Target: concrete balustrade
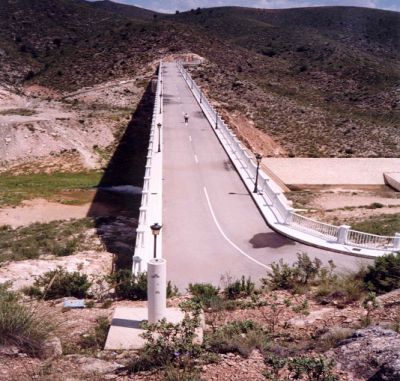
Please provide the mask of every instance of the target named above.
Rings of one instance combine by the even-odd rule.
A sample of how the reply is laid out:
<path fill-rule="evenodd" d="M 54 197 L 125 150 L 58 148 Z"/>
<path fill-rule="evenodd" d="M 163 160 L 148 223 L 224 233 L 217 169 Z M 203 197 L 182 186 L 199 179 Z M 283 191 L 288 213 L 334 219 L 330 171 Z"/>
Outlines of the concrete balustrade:
<path fill-rule="evenodd" d="M 400 233 L 395 233 L 395 236 L 393 244 L 395 250 L 399 250 L 400 252 Z"/>
<path fill-rule="evenodd" d="M 154 257 L 154 249 L 153 238 L 150 226 L 156 222 L 162 225 L 162 149 L 158 153 L 159 142 L 162 147 L 162 127 L 161 130 L 156 126 L 163 123 L 163 101 L 162 60 L 159 67 L 157 83 L 151 128 L 149 135 L 149 142 L 147 152 L 142 194 L 141 203 L 139 210 L 139 223 L 136 232 L 136 238 L 135 253 L 133 259 L 133 272 L 136 273 L 147 271 L 148 261 Z M 156 258 L 162 258 L 162 232 L 160 232 L 157 243 L 156 254 Z"/>
<path fill-rule="evenodd" d="M 345 225 L 340 225 L 338 231 L 338 243 L 342 244 L 346 244 L 349 231 L 351 228 L 351 226 Z"/>
<path fill-rule="evenodd" d="M 196 99 L 225 150 L 269 225 L 277 231 L 296 240 L 312 245 L 349 254 L 371 257 L 376 257 L 387 252 L 400 250 L 400 232 L 393 237 L 382 237 L 360 232 L 353 231 L 349 226 L 336 226 L 319 222 L 296 214 L 277 184 L 259 168 L 260 181 L 257 194 L 252 193 L 257 169 L 253 156 L 248 153 L 246 148 L 222 119 L 190 75 L 184 68 L 182 64 L 178 62 L 178 67 L 189 88 Z"/>

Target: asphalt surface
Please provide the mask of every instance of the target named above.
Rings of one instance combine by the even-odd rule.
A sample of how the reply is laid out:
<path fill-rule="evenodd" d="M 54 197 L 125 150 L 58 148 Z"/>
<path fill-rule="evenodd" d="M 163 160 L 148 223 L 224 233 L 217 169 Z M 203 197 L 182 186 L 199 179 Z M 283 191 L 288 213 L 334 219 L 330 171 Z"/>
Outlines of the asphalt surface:
<path fill-rule="evenodd" d="M 210 282 L 216 285 L 220 284 L 221 276 L 238 278 L 244 275 L 256 280 L 266 276 L 270 264 L 282 258 L 286 262 L 291 263 L 295 261 L 299 252 L 306 252 L 312 257 L 318 257 L 325 263 L 332 259 L 341 270 L 357 269 L 363 260 L 359 258 L 326 251 L 295 242 L 276 233 L 268 227 L 229 159 L 178 70 L 175 63 L 164 63 L 164 71 L 163 171 L 163 256 L 167 261 L 167 277 L 183 291 L 190 282 Z M 190 116 L 187 126 L 184 121 L 184 112 Z"/>

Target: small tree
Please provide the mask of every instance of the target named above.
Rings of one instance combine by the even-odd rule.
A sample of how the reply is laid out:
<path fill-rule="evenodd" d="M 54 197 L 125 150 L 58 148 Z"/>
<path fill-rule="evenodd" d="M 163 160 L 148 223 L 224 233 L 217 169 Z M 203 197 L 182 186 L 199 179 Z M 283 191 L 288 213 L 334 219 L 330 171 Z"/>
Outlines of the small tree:
<path fill-rule="evenodd" d="M 42 295 L 44 299 L 56 299 L 64 297 L 71 297 L 82 298 L 86 297 L 88 290 L 92 284 L 88 279 L 87 275 L 76 272 L 68 272 L 60 267 L 55 270 L 47 272 L 37 279 L 34 284 L 35 287 L 43 288 Z"/>
<path fill-rule="evenodd" d="M 376 258 L 374 265 L 368 267 L 367 272 L 364 277 L 364 281 L 366 284 L 368 289 L 379 294 L 385 293 L 400 288 L 400 252 L 396 253 L 392 253 Z"/>

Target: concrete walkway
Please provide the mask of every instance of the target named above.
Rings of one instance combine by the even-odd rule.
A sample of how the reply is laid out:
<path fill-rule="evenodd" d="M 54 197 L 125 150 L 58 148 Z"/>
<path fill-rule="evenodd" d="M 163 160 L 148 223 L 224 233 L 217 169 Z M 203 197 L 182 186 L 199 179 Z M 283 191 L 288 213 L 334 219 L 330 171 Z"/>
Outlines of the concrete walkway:
<path fill-rule="evenodd" d="M 228 274 L 235 278 L 245 275 L 256 280 L 265 276 L 270 264 L 283 258 L 285 262 L 294 262 L 297 252 L 305 251 L 312 257 L 318 257 L 325 263 L 331 259 L 342 269 L 356 269 L 362 260 L 354 257 L 322 250 L 297 243 L 274 232 L 266 224 L 237 173 L 234 169 L 213 131 L 174 63 L 167 63 L 164 67 L 164 110 L 163 219 L 163 255 L 168 263 L 167 277 L 183 291 L 190 282 L 211 282 L 218 285 L 222 275 Z M 189 114 L 189 124 L 185 125 L 183 116 L 185 112 Z"/>

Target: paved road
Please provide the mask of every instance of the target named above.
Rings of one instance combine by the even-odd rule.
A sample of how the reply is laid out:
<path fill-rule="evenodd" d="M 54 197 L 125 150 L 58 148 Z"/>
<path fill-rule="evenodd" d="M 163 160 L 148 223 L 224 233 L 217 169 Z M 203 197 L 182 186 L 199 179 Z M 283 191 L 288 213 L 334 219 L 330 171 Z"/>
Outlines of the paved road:
<path fill-rule="evenodd" d="M 257 279 L 265 277 L 269 264 L 282 258 L 288 262 L 294 261 L 298 252 L 305 251 L 312 257 L 316 256 L 325 262 L 332 258 L 339 267 L 349 269 L 356 268 L 362 259 L 325 251 L 294 242 L 272 231 L 265 222 L 233 167 L 209 124 L 174 63 L 165 63 L 164 68 L 164 105 L 163 224 L 163 255 L 168 261 L 168 278 L 182 290 L 191 282 L 211 282 L 218 285 L 222 275 L 228 274 L 235 278 L 245 275 Z M 189 124 L 185 125 L 183 116 L 186 111 L 189 116 Z"/>

